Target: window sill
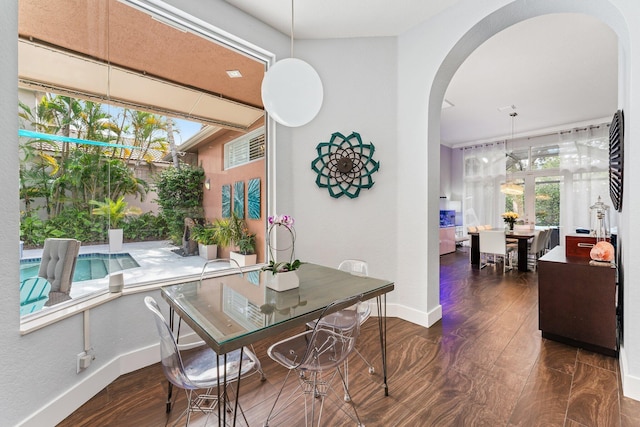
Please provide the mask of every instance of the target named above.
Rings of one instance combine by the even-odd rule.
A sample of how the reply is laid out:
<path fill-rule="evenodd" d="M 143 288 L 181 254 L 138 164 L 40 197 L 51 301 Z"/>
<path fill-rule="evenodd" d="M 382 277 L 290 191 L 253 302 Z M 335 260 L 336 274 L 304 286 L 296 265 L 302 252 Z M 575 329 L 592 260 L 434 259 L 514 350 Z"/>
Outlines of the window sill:
<path fill-rule="evenodd" d="M 162 287 L 185 282 L 196 281 L 200 279 L 200 275 L 191 275 L 168 280 L 159 281 L 125 287 L 122 292 L 111 293 L 106 290 L 99 293 L 95 293 L 79 300 L 72 304 L 64 305 L 59 308 L 54 308 L 44 313 L 38 313 L 26 316 L 20 323 L 20 335 L 25 335 L 67 318 L 81 313 L 124 296 L 158 290 Z M 205 279 L 222 275 L 229 274 L 230 270 L 218 270 L 204 276 Z M 261 268 L 265 264 L 257 264 L 242 270 L 246 272 Z"/>

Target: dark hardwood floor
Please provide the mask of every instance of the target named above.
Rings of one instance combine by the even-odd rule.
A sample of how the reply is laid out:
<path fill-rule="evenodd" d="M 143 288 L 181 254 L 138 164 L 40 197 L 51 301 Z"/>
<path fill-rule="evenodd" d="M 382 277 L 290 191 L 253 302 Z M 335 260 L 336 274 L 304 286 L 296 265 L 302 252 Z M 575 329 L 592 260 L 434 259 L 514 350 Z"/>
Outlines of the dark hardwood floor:
<path fill-rule="evenodd" d="M 395 318 L 388 319 L 388 355 L 390 396 L 385 397 L 381 387 L 379 347 L 377 323 L 373 317 L 363 325 L 357 348 L 376 365 L 376 374 L 369 375 L 362 361 L 355 355 L 350 358 L 350 391 L 365 426 L 599 426 L 640 426 L 640 402 L 622 396 L 618 360 L 541 338 L 538 328 L 536 273 L 512 271 L 503 274 L 490 267 L 479 271 L 470 269 L 467 253 L 459 252 L 441 257 L 441 300 L 444 318 L 429 329 Z M 121 377 L 63 421 L 59 426 L 160 426 L 172 423 L 185 407 L 185 394 L 180 391 L 175 408 L 169 416 L 165 412 L 166 384 L 160 366 L 156 364 Z M 255 347 L 268 379 L 262 383 L 256 375 L 242 381 L 240 401 L 251 426 L 262 426 L 286 371 L 265 355 L 269 342 L 259 342 Z M 304 405 L 299 405 L 271 425 L 295 426 L 304 425 Z M 323 426 L 349 425 L 342 413 L 327 406 Z M 192 426 L 217 425 L 217 418 L 198 415 L 191 422 Z"/>

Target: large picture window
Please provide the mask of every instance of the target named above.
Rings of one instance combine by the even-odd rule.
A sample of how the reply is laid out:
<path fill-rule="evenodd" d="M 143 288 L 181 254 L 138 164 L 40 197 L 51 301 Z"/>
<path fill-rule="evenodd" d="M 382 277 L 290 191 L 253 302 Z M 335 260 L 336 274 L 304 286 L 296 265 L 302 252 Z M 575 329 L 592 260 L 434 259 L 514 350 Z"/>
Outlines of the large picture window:
<path fill-rule="evenodd" d="M 222 205 L 221 188 L 226 184 L 221 156 L 226 142 L 246 140 L 246 148 L 238 149 L 233 182 L 266 181 L 264 118 L 259 87 L 265 69 L 264 59 L 226 45 L 210 28 L 201 28 L 197 35 L 152 18 L 153 5 L 140 10 L 137 1 L 91 0 L 84 2 L 57 0 L 45 4 L 36 0 L 19 0 L 19 101 L 16 108 L 20 121 L 21 279 L 38 276 L 46 255 L 45 242 L 52 239 L 76 240 L 80 245 L 68 289 L 52 289 L 67 293 L 61 301 L 51 298 L 42 306 L 22 314 L 33 317 L 108 291 L 110 284 L 120 281 L 126 286 L 163 283 L 191 276 L 207 261 L 199 256 L 197 227 L 206 227 L 221 218 Z M 260 244 L 264 241 L 264 214 L 244 224 Z M 122 230 L 123 246 L 112 246 L 116 229 Z M 228 257 L 234 242 L 218 249 L 218 257 Z M 265 261 L 264 247 L 255 245 L 259 262 Z M 231 80 L 227 70 L 237 70 L 244 78 Z M 229 267 L 223 264 L 210 266 L 210 270 Z"/>

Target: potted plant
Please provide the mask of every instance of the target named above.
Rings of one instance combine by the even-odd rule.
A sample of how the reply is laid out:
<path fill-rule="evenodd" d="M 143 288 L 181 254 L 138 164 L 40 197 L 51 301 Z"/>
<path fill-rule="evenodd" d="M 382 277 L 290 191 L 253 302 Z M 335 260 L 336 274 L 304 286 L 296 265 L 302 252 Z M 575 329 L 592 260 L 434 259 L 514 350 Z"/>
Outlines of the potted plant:
<path fill-rule="evenodd" d="M 246 222 L 233 213 L 230 218 L 216 219 L 214 223 L 217 229 L 216 237 L 219 245 L 223 246 L 232 247 L 229 257 L 234 260 L 241 266 L 245 266 L 255 264 L 257 257 L 255 251 L 255 234 L 249 232 Z"/>
<path fill-rule="evenodd" d="M 261 269 L 270 273 L 267 282 L 267 287 L 277 291 L 285 291 L 299 286 L 299 279 L 296 272 L 303 263 L 299 260 L 295 258 L 295 241 L 296 237 L 294 227 L 293 229 L 294 220 L 291 216 L 285 215 L 276 215 L 268 218 L 269 225 L 268 232 L 268 244 L 270 259 L 268 264 Z M 289 233 L 291 242 L 290 246 L 278 247 L 274 242 L 272 238 L 273 231 L 279 229 Z M 277 261 L 273 251 L 290 252 L 289 261 Z"/>
<path fill-rule="evenodd" d="M 106 197 L 104 203 L 93 199 L 89 203 L 96 206 L 92 211 L 93 214 L 108 218 L 109 224 L 109 240 L 110 252 L 117 252 L 122 250 L 123 236 L 123 231 L 120 226 L 125 217 L 132 215 L 140 215 L 142 212 L 139 207 L 130 207 L 124 199 L 124 196 L 120 196 L 116 201 Z"/>
<path fill-rule="evenodd" d="M 230 251 L 230 258 L 235 260 L 241 266 L 252 265 L 256 263 L 257 257 L 255 250 L 255 234 L 250 232 L 245 221 L 233 213 L 229 221 L 231 230 L 231 240 L 235 248 Z"/>
<path fill-rule="evenodd" d="M 215 224 L 208 223 L 203 225 L 197 224 L 191 229 L 191 238 L 198 243 L 199 256 L 205 259 L 209 260 L 217 258 L 217 242 L 216 238 L 217 232 Z"/>
<path fill-rule="evenodd" d="M 230 258 L 236 260 L 240 266 L 252 265 L 256 263 L 257 255 L 255 252 L 255 240 L 256 234 L 248 232 L 249 231 L 245 227 L 235 243 L 237 248 L 238 249 L 230 252 Z"/>

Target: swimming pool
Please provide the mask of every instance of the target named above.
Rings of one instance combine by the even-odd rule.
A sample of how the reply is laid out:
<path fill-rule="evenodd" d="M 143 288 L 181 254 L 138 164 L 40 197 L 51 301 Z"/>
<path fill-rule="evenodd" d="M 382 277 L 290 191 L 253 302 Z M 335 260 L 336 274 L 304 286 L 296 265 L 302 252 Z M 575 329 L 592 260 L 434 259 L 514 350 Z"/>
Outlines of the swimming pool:
<path fill-rule="evenodd" d="M 138 267 L 140 266 L 133 257 L 127 253 L 110 254 L 100 253 L 79 254 L 73 278 L 73 282 L 77 282 L 104 278 L 110 273 Z M 36 276 L 38 274 L 41 258 L 30 258 L 20 260 L 20 280 Z"/>

